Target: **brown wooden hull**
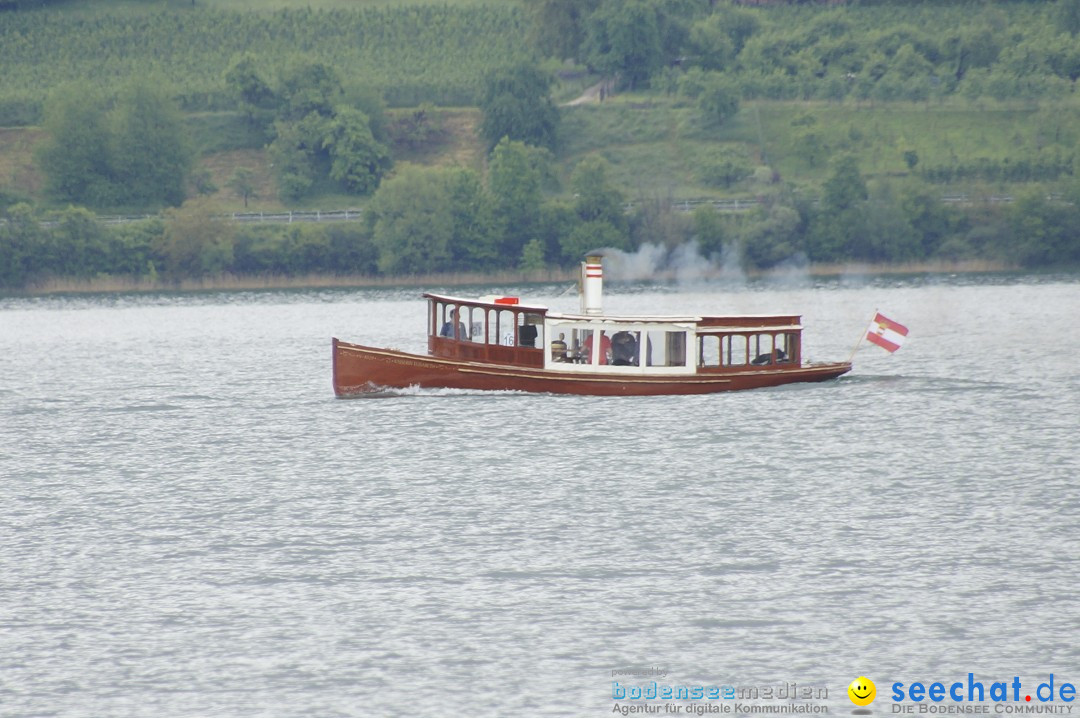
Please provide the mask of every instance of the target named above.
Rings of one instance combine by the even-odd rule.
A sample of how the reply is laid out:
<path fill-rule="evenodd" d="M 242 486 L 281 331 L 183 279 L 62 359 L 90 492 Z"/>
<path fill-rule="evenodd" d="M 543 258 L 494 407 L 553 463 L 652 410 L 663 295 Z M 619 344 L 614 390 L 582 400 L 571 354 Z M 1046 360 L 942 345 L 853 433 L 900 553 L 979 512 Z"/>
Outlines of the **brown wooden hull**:
<path fill-rule="evenodd" d="M 681 395 L 702 394 L 776 386 L 790 383 L 827 381 L 851 370 L 850 362 L 797 366 L 750 367 L 687 375 L 602 375 L 595 373 L 556 371 L 477 362 L 468 362 L 363 346 L 339 341 L 335 338 L 333 342 L 333 386 L 337 396 L 350 396 L 411 387 L 477 390 L 498 390 L 581 395 Z"/>

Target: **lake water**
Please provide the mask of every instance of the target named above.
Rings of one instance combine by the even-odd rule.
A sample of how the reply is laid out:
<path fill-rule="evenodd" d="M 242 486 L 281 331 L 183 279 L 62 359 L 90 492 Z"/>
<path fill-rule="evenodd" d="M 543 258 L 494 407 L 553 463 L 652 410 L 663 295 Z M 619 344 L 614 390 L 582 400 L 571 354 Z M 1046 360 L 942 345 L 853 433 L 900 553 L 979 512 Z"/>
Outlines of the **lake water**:
<path fill-rule="evenodd" d="M 330 337 L 423 352 L 424 305 L 416 290 L 346 290 L 0 299 L 0 716 L 602 716 L 639 701 L 614 699 L 627 685 L 809 686 L 831 714 L 851 714 L 847 684 L 862 674 L 878 684 L 874 714 L 891 714 L 891 683 L 1022 680 L 1024 692 L 1047 680 L 1080 683 L 1080 328 L 1080 276 L 1003 274 L 674 285 L 609 285 L 605 306 L 620 313 L 801 312 L 808 359 L 845 359 L 876 309 L 911 328 L 908 342 L 895 356 L 864 343 L 851 374 L 835 382 L 701 397 L 609 398 L 419 391 L 382 399 L 336 400 L 330 384 Z M 572 311 L 577 299 L 561 285 L 498 288 Z M 732 700 L 657 701 L 666 714 L 734 708 Z M 788 705 L 763 698 L 743 705 Z"/>

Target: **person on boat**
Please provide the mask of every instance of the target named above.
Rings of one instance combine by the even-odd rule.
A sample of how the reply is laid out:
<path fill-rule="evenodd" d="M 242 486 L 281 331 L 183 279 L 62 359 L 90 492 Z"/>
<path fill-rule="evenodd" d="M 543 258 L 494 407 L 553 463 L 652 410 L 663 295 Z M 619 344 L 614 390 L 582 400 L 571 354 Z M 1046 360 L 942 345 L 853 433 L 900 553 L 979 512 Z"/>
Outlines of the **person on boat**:
<path fill-rule="evenodd" d="M 763 353 L 756 356 L 751 362 L 752 365 L 768 365 L 773 363 L 773 357 L 772 353 Z M 777 349 L 776 352 L 776 362 L 783 362 L 787 361 L 787 356 L 783 350 Z"/>
<path fill-rule="evenodd" d="M 600 336 L 600 354 L 598 363 L 601 365 L 607 365 L 611 363 L 612 345 L 611 339 L 607 336 L 606 331 L 601 331 Z M 592 359 L 592 340 L 593 334 L 591 331 L 584 345 L 584 352 L 587 359 L 587 363 L 591 363 Z"/>
<path fill-rule="evenodd" d="M 565 333 L 560 333 L 559 338 L 551 343 L 552 360 L 556 362 L 564 362 L 568 361 L 568 356 L 567 354 L 568 346 L 565 340 Z"/>
<path fill-rule="evenodd" d="M 638 359 L 637 342 L 632 334 L 626 331 L 615 332 L 612 338 L 612 349 L 611 353 L 613 365 L 625 366 L 638 364 Z"/>
<path fill-rule="evenodd" d="M 520 346 L 531 347 L 535 347 L 538 334 L 535 315 L 526 315 L 524 325 L 520 327 L 518 340 Z"/>
<path fill-rule="evenodd" d="M 449 313 L 449 319 L 443 324 L 439 334 L 442 337 L 454 338 L 454 324 L 457 317 L 457 309 L 451 309 Z M 469 339 L 464 322 L 457 322 L 458 330 L 458 339 L 463 340 Z"/>

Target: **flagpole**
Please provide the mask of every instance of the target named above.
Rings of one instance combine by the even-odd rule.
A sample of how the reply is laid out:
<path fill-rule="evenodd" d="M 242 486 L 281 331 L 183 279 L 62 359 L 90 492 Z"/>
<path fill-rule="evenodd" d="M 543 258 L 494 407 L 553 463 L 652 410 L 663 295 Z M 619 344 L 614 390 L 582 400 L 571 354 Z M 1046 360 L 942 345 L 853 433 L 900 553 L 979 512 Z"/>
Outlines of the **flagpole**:
<path fill-rule="evenodd" d="M 864 328 L 862 331 L 847 360 L 847 363 L 851 363 L 859 347 L 865 338 L 868 330 Z M 879 310 L 875 309 L 875 317 L 877 314 Z"/>

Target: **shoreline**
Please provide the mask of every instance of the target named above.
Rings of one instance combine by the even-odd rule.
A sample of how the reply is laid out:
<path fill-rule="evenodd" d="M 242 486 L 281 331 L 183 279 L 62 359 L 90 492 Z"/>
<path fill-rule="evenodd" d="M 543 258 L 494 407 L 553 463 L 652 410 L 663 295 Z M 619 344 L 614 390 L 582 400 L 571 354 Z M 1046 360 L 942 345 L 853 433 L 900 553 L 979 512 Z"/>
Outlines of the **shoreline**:
<path fill-rule="evenodd" d="M 0 291 L 0 296 L 27 297 L 74 294 L 146 293 L 326 289 L 347 289 L 549 283 L 575 282 L 578 277 L 578 270 L 557 268 L 539 271 L 452 272 L 380 277 L 363 275 L 224 275 L 175 282 L 124 276 L 109 276 L 90 279 L 52 279 L 15 291 Z M 827 277 L 854 275 L 942 274 L 1018 271 L 1021 267 L 998 261 L 982 260 L 961 260 L 891 264 L 833 263 L 764 270 L 738 270 L 712 269 L 694 273 L 693 280 L 703 280 L 733 278 L 785 278 L 794 276 Z M 617 270 L 609 273 L 610 281 L 675 281 L 687 278 L 675 270 L 661 270 L 641 276 L 619 277 Z"/>

